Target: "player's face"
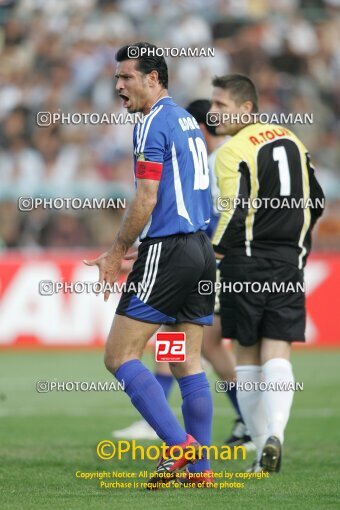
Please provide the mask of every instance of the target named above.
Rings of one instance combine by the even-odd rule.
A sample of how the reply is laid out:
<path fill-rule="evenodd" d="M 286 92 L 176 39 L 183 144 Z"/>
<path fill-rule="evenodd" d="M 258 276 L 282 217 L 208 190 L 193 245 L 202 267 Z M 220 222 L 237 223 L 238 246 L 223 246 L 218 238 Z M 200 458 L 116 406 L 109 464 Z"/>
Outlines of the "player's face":
<path fill-rule="evenodd" d="M 116 88 L 118 95 L 123 99 L 123 107 L 127 109 L 129 113 L 142 112 L 145 108 L 145 106 L 148 102 L 150 91 L 148 84 L 147 75 L 145 75 L 136 69 L 137 65 L 137 61 L 132 59 L 117 63 L 115 78 L 117 79 Z"/>
<path fill-rule="evenodd" d="M 234 99 L 231 96 L 229 91 L 217 87 L 213 89 L 213 91 L 210 112 L 220 114 L 221 123 L 216 126 L 216 135 L 228 135 L 233 136 L 244 126 L 233 121 L 228 120 L 227 116 L 222 114 L 235 114 L 250 113 L 249 108 L 251 109 L 252 104 L 248 101 L 241 104 L 236 103 Z"/>

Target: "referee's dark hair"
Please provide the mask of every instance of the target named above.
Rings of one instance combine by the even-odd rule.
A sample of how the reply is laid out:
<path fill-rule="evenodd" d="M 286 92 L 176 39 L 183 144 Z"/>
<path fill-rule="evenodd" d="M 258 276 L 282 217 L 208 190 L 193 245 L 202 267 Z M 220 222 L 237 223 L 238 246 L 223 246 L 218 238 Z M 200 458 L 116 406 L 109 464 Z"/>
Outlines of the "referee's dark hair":
<path fill-rule="evenodd" d="M 157 71 L 160 84 L 166 89 L 168 88 L 168 68 L 164 57 L 162 53 L 162 49 L 152 44 L 145 42 L 140 42 L 128 45 L 127 45 L 120 48 L 117 52 L 115 58 L 118 63 L 127 60 L 133 60 L 138 62 L 138 66 L 137 69 L 144 74 L 148 74 L 153 71 Z"/>
<path fill-rule="evenodd" d="M 251 101 L 253 106 L 252 111 L 254 113 L 258 113 L 258 96 L 257 91 L 255 85 L 250 78 L 244 75 L 240 74 L 228 74 L 230 75 L 218 76 L 215 77 L 212 82 L 213 86 L 224 89 L 229 91 L 231 96 L 235 102 L 239 105 L 246 101 Z"/>
<path fill-rule="evenodd" d="M 185 108 L 196 120 L 199 124 L 203 124 L 206 128 L 209 133 L 216 136 L 216 126 L 214 126 L 207 124 L 207 115 L 210 110 L 211 104 L 210 100 L 204 99 L 199 99 L 192 102 Z"/>

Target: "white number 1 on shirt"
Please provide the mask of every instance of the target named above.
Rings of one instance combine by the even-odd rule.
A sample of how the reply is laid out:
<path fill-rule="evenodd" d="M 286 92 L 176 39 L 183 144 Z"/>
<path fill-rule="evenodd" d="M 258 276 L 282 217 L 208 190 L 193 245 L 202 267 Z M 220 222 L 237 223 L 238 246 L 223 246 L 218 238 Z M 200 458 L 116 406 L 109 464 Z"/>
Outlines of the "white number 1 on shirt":
<path fill-rule="evenodd" d="M 273 159 L 278 162 L 279 173 L 280 185 L 280 196 L 289 196 L 291 193 L 291 183 L 290 174 L 287 155 L 285 148 L 282 146 L 278 146 L 273 148 Z"/>

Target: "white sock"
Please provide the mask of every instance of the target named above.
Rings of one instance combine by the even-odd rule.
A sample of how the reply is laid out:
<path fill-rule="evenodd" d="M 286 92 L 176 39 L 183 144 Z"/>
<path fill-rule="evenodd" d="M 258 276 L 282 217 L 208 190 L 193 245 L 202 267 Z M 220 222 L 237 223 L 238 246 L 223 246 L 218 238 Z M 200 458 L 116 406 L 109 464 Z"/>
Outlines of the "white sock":
<path fill-rule="evenodd" d="M 237 389 L 237 400 L 246 426 L 249 431 L 250 436 L 256 447 L 257 451 L 257 460 L 259 461 L 261 458 L 263 447 L 268 436 L 267 423 L 262 400 L 262 391 L 251 388 L 249 392 L 244 389 Z M 242 366 L 235 366 L 237 383 L 256 382 L 260 382 L 261 378 L 261 367 L 254 365 L 246 365 Z"/>
<path fill-rule="evenodd" d="M 288 421 L 294 394 L 294 390 L 293 389 L 286 391 L 281 391 L 267 390 L 263 391 L 263 401 L 268 424 L 268 434 L 276 436 L 280 439 L 281 443 L 283 443 L 284 437 L 284 431 Z M 267 361 L 262 367 L 263 379 L 266 384 L 271 383 L 275 384 L 281 382 L 294 383 L 294 378 L 291 364 L 288 360 L 281 358 L 277 358 Z"/>

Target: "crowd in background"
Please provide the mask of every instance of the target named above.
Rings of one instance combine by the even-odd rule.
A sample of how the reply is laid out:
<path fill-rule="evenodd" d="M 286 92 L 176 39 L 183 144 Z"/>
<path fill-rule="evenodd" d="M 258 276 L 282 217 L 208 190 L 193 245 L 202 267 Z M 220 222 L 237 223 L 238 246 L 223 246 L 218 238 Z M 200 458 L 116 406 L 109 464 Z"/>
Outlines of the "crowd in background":
<path fill-rule="evenodd" d="M 89 190 L 95 195 L 127 196 L 133 189 L 132 162 L 132 124 L 84 124 L 70 125 L 57 123 L 42 127 L 37 125 L 37 112 L 90 113 L 119 113 L 124 112 L 114 90 L 115 52 L 121 45 L 141 41 L 151 42 L 161 47 L 214 48 L 215 57 L 169 57 L 169 92 L 182 107 L 194 99 L 211 97 L 211 77 L 231 72 L 247 73 L 255 82 L 260 94 L 260 110 L 264 112 L 314 113 L 314 124 L 290 126 L 308 147 L 327 198 L 327 211 L 317 231 L 315 246 L 320 249 L 340 249 L 340 150 L 338 145 L 340 102 L 340 0 L 198 0 L 20 0 L 1 0 L 0 5 L 0 245 L 2 249 L 24 247 L 36 248 L 43 247 L 108 246 L 119 224 L 122 211 L 111 209 L 92 211 L 51 211 L 40 209 L 24 213 L 18 210 L 16 196 L 85 196 Z"/>

